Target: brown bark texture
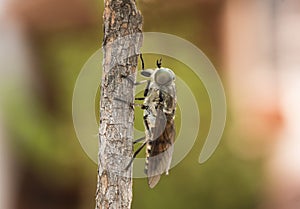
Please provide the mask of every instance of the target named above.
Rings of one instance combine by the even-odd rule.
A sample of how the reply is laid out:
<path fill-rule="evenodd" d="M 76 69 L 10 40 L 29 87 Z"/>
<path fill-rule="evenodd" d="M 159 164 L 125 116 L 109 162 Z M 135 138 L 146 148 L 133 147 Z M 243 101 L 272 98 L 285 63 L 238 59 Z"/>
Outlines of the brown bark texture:
<path fill-rule="evenodd" d="M 136 75 L 138 59 L 142 42 L 142 16 L 140 12 L 137 8 L 134 0 L 104 0 L 105 7 L 103 16 L 104 22 L 104 29 L 103 50 L 104 54 L 100 104 L 99 152 L 98 171 L 98 179 L 96 195 L 96 209 L 130 209 L 132 200 L 132 169 L 125 170 L 125 168 L 131 157 L 133 148 L 132 144 L 133 136 L 134 111 L 130 103 L 134 103 L 134 83 L 136 79 Z M 120 100 L 127 102 L 120 102 Z"/>

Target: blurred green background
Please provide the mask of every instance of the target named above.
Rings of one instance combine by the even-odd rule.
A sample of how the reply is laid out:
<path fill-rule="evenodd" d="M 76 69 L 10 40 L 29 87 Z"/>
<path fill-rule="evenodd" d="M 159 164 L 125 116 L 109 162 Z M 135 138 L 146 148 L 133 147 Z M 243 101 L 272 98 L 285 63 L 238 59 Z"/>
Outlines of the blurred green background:
<path fill-rule="evenodd" d="M 11 169 L 7 178 L 10 182 L 6 188 L 10 188 L 9 203 L 6 209 L 39 209 L 43 208 L 68 209 L 81 209 L 94 208 L 95 200 L 97 166 L 87 157 L 77 140 L 72 121 L 72 95 L 76 79 L 83 65 L 94 52 L 102 46 L 102 22 L 103 2 L 91 0 L 87 1 L 53 0 L 32 0 L 21 2 L 16 0 L 9 3 L 1 25 L 16 36 L 6 35 L 7 40 L 15 47 L 16 55 L 10 63 L 22 63 L 20 68 L 7 64 L 9 70 L 5 71 L 1 87 L 1 118 L 4 136 L 0 146 L 5 146 L 7 167 Z M 208 96 L 203 84 L 190 72 L 182 70 L 186 67 L 178 61 L 164 56 L 163 61 L 164 66 L 174 69 L 177 75 L 189 84 L 196 97 L 201 115 L 200 133 L 194 147 L 184 160 L 172 169 L 169 176 L 163 176 L 159 184 L 152 190 L 148 188 L 146 179 L 134 179 L 132 209 L 163 209 L 167 208 L 178 209 L 188 208 L 193 209 L 205 208 L 214 209 L 249 209 L 258 208 L 263 198 L 263 174 L 262 170 L 263 158 L 243 157 L 232 148 L 230 144 L 239 141 L 243 136 L 233 133 L 230 129 L 234 120 L 232 114 L 235 110 L 228 97 L 228 112 L 226 128 L 220 145 L 209 161 L 202 165 L 198 164 L 198 158 L 209 129 L 211 114 Z M 226 94 L 230 95 L 228 75 L 224 63 L 224 19 L 227 1 L 171 1 L 146 0 L 136 2 L 144 17 L 144 32 L 154 31 L 173 34 L 192 42 L 205 53 L 215 66 L 224 83 Z M 146 68 L 154 67 L 155 61 L 160 55 L 145 55 Z M 142 131 L 142 122 L 137 120 L 136 127 Z M 179 114 L 177 123 L 181 123 Z M 18 42 L 22 47 L 18 49 Z"/>

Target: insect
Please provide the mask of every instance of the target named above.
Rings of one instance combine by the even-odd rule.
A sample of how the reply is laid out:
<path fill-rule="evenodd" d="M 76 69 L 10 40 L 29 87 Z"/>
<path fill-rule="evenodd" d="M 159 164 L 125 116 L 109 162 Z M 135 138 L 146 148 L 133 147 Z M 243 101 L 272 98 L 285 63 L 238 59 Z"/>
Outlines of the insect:
<path fill-rule="evenodd" d="M 174 139 L 175 141 L 175 126 L 174 122 L 176 107 L 176 99 L 175 76 L 174 72 L 170 69 L 161 67 L 161 58 L 157 63 L 157 68 L 153 70 L 151 69 L 144 69 L 144 62 L 141 54 L 140 56 L 142 63 L 142 68 L 141 75 L 150 79 L 136 83 L 136 85 L 147 83 L 144 93 L 144 97 L 134 99 L 144 101 L 141 107 L 144 111 L 143 118 L 145 129 L 145 137 L 144 137 L 133 142 L 134 144 L 143 140 L 142 144 L 135 152 L 127 168 L 129 168 L 137 154 L 146 146 L 146 154 L 145 173 L 148 178 L 148 184 L 151 189 L 159 182 L 161 174 L 165 172 L 167 176 L 169 170 L 172 158 Z"/>

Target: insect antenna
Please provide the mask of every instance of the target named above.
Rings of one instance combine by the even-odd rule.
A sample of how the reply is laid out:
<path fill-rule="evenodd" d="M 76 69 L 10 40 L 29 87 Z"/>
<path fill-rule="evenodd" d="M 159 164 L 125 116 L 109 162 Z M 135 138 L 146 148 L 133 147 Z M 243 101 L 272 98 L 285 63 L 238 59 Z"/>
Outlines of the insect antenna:
<path fill-rule="evenodd" d="M 156 63 L 158 68 L 161 68 L 162 63 L 162 59 L 161 57 L 159 61 L 158 59 Z"/>

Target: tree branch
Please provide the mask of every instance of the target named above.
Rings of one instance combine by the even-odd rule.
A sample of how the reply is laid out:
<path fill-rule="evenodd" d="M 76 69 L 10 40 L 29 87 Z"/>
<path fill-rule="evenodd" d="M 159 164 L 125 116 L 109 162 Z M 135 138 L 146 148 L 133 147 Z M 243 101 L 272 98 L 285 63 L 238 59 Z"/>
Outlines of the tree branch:
<path fill-rule="evenodd" d="M 103 16 L 104 22 L 104 31 L 103 48 L 104 54 L 102 79 L 101 88 L 99 140 L 99 152 L 98 179 L 96 195 L 96 209 L 130 209 L 132 200 L 132 172 L 130 169 L 126 170 L 125 168 L 132 154 L 132 148 L 134 113 L 133 109 L 129 104 L 134 101 L 134 83 L 136 79 L 136 69 L 142 41 L 142 17 L 136 6 L 134 0 L 104 0 L 105 7 Z M 128 105 L 120 102 L 115 98 L 120 98 L 128 103 Z"/>

